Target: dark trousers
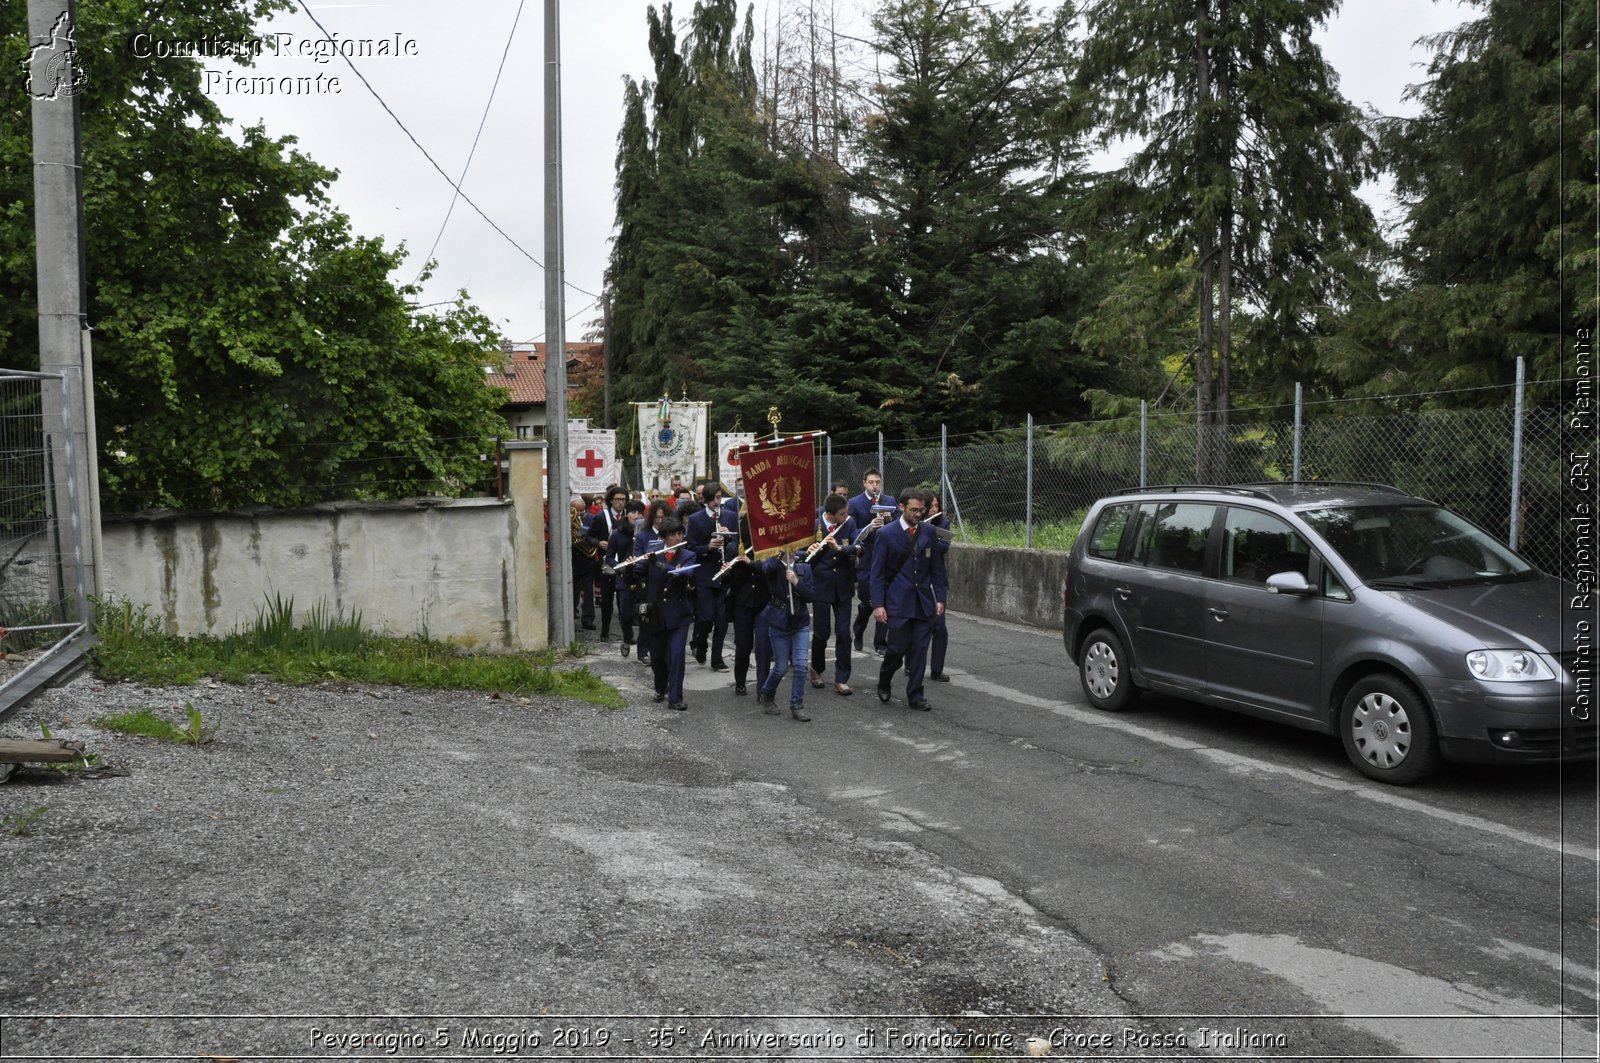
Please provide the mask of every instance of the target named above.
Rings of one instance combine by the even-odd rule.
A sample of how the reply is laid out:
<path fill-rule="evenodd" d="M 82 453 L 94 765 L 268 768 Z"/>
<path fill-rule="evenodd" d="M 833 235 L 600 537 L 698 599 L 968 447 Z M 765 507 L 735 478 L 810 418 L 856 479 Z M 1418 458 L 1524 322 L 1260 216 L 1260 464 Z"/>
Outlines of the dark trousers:
<path fill-rule="evenodd" d="M 895 673 L 904 663 L 906 671 L 906 693 L 908 702 L 914 704 L 925 700 L 923 688 L 928 654 L 933 630 L 932 618 L 902 618 L 890 617 L 887 627 L 887 649 L 880 670 L 878 686 L 882 688 L 890 687 Z"/>
<path fill-rule="evenodd" d="M 624 582 L 613 578 L 616 589 L 616 614 L 621 626 L 623 642 L 630 644 L 635 641 L 634 630 L 635 603 L 633 595 Z"/>
<path fill-rule="evenodd" d="M 602 638 L 609 637 L 615 605 L 618 600 L 618 583 L 615 576 L 607 576 L 601 572 L 598 579 L 599 593 L 600 630 Z"/>
<path fill-rule="evenodd" d="M 827 647 L 831 636 L 836 642 L 836 661 L 834 681 L 839 684 L 848 683 L 851 673 L 851 600 L 831 602 L 814 601 L 813 608 L 810 667 L 820 675 L 826 671 Z"/>
<path fill-rule="evenodd" d="M 857 585 L 857 610 L 853 627 L 853 635 L 856 640 L 863 640 L 866 627 L 874 610 L 870 598 L 870 579 L 859 579 Z M 873 621 L 874 629 L 872 648 L 877 651 L 882 651 L 886 648 L 887 625 Z"/>
<path fill-rule="evenodd" d="M 705 652 L 709 641 L 712 663 L 721 664 L 724 659 L 724 648 L 728 622 L 724 595 L 709 588 L 696 588 L 696 616 L 691 643 L 697 654 Z"/>
<path fill-rule="evenodd" d="M 932 627 L 930 665 L 931 674 L 943 674 L 949 637 L 946 622 L 946 615 L 941 614 L 932 619 Z"/>
<path fill-rule="evenodd" d="M 595 616 L 595 601 L 594 586 L 596 571 L 592 559 L 573 551 L 572 557 L 574 614 L 584 623 L 592 626 Z"/>
<path fill-rule="evenodd" d="M 756 683 L 758 689 L 763 685 L 770 669 L 771 648 L 767 622 L 760 618 L 760 610 L 756 608 L 735 608 L 733 619 L 734 641 L 734 656 L 733 669 L 736 685 L 742 686 L 747 685 L 752 655 L 754 655 Z"/>
<path fill-rule="evenodd" d="M 665 695 L 670 703 L 683 703 L 683 683 L 685 671 L 685 649 L 689 629 L 686 624 L 678 627 L 661 631 L 650 631 L 648 638 L 650 645 L 650 660 L 656 693 Z"/>

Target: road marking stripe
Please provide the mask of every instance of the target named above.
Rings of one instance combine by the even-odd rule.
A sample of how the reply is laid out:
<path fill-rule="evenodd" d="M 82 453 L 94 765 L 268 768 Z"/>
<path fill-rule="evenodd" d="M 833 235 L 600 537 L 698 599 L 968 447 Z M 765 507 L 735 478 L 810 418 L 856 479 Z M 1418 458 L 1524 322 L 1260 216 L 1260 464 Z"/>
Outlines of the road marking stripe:
<path fill-rule="evenodd" d="M 1300 768 L 1271 763 L 1168 734 L 1102 713 L 1073 708 L 1058 700 L 1039 697 L 952 670 L 961 687 L 1032 708 L 1038 708 L 1080 723 L 1115 731 L 1177 749 L 1198 754 L 1231 771 L 1251 771 L 1283 775 L 1311 785 L 1355 796 L 1369 801 L 1428 816 L 1465 828 L 1499 836 L 1547 851 L 1600 863 L 1600 854 L 1594 848 L 1556 841 L 1481 817 L 1439 808 L 1385 789 L 1375 789 L 1376 784 L 1357 782 Z"/>

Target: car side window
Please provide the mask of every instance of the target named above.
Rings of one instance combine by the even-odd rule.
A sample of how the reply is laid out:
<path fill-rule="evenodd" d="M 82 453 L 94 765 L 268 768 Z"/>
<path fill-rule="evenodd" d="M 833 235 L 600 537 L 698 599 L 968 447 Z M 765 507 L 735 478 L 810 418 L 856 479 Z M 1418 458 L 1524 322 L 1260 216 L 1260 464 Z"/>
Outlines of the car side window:
<path fill-rule="evenodd" d="M 1186 503 L 1147 503 L 1140 506 L 1133 550 L 1130 560 L 1150 567 L 1199 574 L 1203 571 L 1208 538 L 1215 511 L 1213 505 Z"/>
<path fill-rule="evenodd" d="M 1287 524 L 1275 516 L 1251 509 L 1230 506 L 1225 516 L 1221 566 L 1221 577 L 1230 582 L 1264 586 L 1268 576 L 1282 572 L 1298 572 L 1309 580 L 1311 551 L 1306 541 Z"/>
<path fill-rule="evenodd" d="M 1134 509 L 1132 504 L 1109 506 L 1101 514 L 1096 524 L 1087 549 L 1088 554 L 1093 557 L 1110 560 L 1116 558 L 1122 537 L 1130 516 Z"/>

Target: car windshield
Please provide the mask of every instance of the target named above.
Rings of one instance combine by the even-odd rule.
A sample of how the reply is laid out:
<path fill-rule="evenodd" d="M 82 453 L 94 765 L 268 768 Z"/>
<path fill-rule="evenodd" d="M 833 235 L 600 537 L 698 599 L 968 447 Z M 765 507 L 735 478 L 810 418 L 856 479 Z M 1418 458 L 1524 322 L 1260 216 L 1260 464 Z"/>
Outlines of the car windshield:
<path fill-rule="evenodd" d="M 1382 588 L 1430 588 L 1539 579 L 1539 572 L 1497 541 L 1447 509 L 1431 504 L 1407 505 L 1331 507 L 1299 513 L 1334 548 L 1366 585 Z"/>

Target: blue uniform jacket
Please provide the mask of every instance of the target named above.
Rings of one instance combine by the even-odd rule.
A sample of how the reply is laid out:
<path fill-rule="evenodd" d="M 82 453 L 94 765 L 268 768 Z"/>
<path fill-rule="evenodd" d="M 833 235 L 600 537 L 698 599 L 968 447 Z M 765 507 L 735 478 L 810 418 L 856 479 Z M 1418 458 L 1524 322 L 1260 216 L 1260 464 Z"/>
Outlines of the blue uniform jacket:
<path fill-rule="evenodd" d="M 640 599 L 649 604 L 649 630 L 674 630 L 691 622 L 695 613 L 688 575 L 670 575 L 668 569 L 689 561 L 688 552 L 680 546 L 673 554 L 673 562 L 664 562 L 665 553 L 640 564 L 646 571 Z"/>
<path fill-rule="evenodd" d="M 938 548 L 938 538 L 931 527 L 919 525 L 910 534 L 899 521 L 887 525 L 875 535 L 880 541 L 873 550 L 870 580 L 870 599 L 874 608 L 884 607 L 890 619 L 932 619 L 936 614 L 935 604 L 946 602 L 947 582 L 943 550 Z"/>
<path fill-rule="evenodd" d="M 857 574 L 853 550 L 849 549 L 854 542 L 857 524 L 846 514 L 842 526 L 833 539 L 839 548 L 825 547 L 815 555 L 810 563 L 814 586 L 814 600 L 821 603 L 848 602 L 854 598 Z M 818 533 L 826 537 L 828 529 L 825 519 L 818 518 Z"/>
<path fill-rule="evenodd" d="M 814 592 L 813 576 L 810 564 L 798 563 L 793 567 L 800 581 L 791 588 L 786 577 L 786 567 L 780 557 L 773 557 L 756 564 L 757 576 L 765 581 L 770 598 L 762 614 L 771 627 L 792 631 L 809 626 L 811 604 Z"/>

